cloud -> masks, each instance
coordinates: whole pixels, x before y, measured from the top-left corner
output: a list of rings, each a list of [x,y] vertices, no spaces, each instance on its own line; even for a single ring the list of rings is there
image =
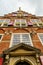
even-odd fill
[[[37,2],[36,13],[35,11],[36,15],[43,16],[43,0],[39,0],[39,2]]]
[[[23,10],[36,15],[43,15],[43,0],[0,0],[0,16],[8,13],[13,12],[17,10],[18,10],[19,7],[23,8],[21,9]]]

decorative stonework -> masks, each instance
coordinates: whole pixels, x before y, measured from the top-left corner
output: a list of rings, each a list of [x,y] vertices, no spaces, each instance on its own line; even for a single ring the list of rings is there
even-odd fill
[[[37,50],[38,52],[36,52],[36,49],[35,48],[34,49],[28,45],[28,46],[27,45],[25,46],[25,44],[19,44],[17,48],[17,45],[14,48],[12,48],[4,52],[4,54],[6,54],[6,56],[5,59],[7,59],[7,60],[5,60],[5,62],[4,63],[7,63],[8,65],[16,65],[18,62],[20,62],[20,61],[22,62],[25,61],[28,62],[30,65],[40,65],[40,62],[38,61],[39,60],[39,56],[38,53],[39,53],[39,50]],[[9,55],[10,55],[10,58]],[[36,53],[37,53],[37,54]]]

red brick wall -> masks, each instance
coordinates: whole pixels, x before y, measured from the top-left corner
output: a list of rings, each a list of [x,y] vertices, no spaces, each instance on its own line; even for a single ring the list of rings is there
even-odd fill
[[[0,43],[0,54],[5,50],[9,48],[10,43],[11,39],[11,34],[5,34],[5,32],[2,32],[4,31],[0,29],[0,33],[3,33],[4,35],[2,41]],[[41,50],[42,53],[43,51],[43,47],[37,35],[37,33],[42,33],[43,31],[43,29],[35,29],[35,28],[32,30],[36,31],[36,34],[32,35],[32,40],[34,47],[35,47]],[[32,32],[31,28],[20,29],[16,28],[17,29],[11,28],[5,28],[5,31],[9,31],[8,30],[12,32],[13,33],[29,33],[31,30]],[[5,41],[6,41],[6,42],[5,43]]]

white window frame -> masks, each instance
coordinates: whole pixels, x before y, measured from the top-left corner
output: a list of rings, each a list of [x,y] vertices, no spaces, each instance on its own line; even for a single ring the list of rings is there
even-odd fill
[[[9,48],[10,47],[12,47],[13,38],[14,34],[29,34],[30,42],[31,42],[31,46],[33,46],[32,41],[30,34],[31,33],[12,33],[10,44]],[[21,40],[22,43],[22,38],[20,38]],[[21,35],[20,37],[22,37]],[[28,43],[28,45],[29,45],[29,44]]]
[[[8,24],[9,23],[5,21],[8,20],[9,20],[10,23],[10,19],[3,19],[3,21],[1,25],[1,27],[4,26],[5,22],[6,23]]]
[[[1,21],[2,20],[2,22],[1,22],[0,22],[1,24],[0,28],[3,24],[3,19],[1,19],[0,20]]]
[[[1,38],[0,41],[1,42],[4,34],[0,34],[1,35],[3,36]]]
[[[19,20],[20,22],[20,27],[22,27],[22,24],[21,26],[22,22],[21,20],[25,20],[26,27],[27,25],[26,19],[15,19],[14,26],[16,26],[16,22],[18,21],[15,20]]]
[[[43,45],[43,43],[39,35],[39,34],[43,34],[43,33],[37,33],[39,39],[42,45]]]
[[[33,24],[35,24],[33,23],[37,24],[38,27],[40,25],[38,23],[39,19],[31,19],[29,20],[32,21]],[[35,21],[34,23],[33,20]]]

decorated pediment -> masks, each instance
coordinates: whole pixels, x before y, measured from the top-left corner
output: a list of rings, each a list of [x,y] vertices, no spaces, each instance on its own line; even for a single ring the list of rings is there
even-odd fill
[[[40,53],[40,50],[31,46],[27,45],[28,44],[20,43],[22,44],[15,45],[7,50],[3,52],[5,53],[3,54],[7,54],[16,55],[25,55],[33,54],[37,53],[35,52]]]

